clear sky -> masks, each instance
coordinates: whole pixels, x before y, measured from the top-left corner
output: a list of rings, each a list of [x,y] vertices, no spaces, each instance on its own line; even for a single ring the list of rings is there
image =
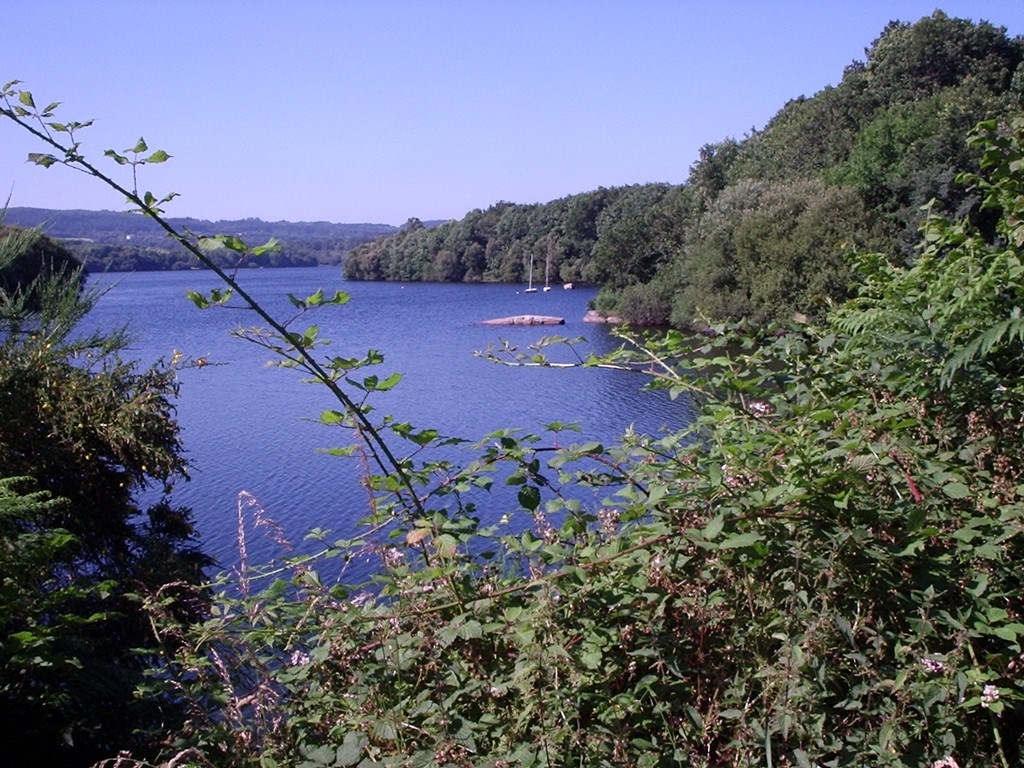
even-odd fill
[[[400,224],[413,215],[425,220],[455,218],[502,200],[520,203],[542,202],[603,186],[684,181],[700,146],[760,128],[788,100],[839,82],[845,65],[859,58],[891,19],[913,22],[939,8],[952,16],[988,21],[1024,35],[1024,3],[1020,0],[720,0],[176,0],[169,2],[106,0],[1,0],[0,83],[19,78],[39,103],[62,101],[58,119],[97,120],[83,136],[85,155],[100,161],[104,149],[132,147],[139,135],[174,158],[147,171],[141,186],[156,193],[179,192],[167,213],[213,219],[246,217]],[[23,162],[27,153],[41,148],[5,121],[0,124],[0,201],[9,194],[11,205],[56,208],[121,209],[123,201],[97,183],[57,167],[45,171]]]

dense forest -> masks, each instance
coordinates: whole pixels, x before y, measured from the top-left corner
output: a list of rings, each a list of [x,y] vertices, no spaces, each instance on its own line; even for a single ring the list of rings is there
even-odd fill
[[[50,237],[60,240],[84,264],[87,271],[113,271],[187,269],[195,267],[196,263],[166,236],[165,232],[150,218],[124,211],[54,210],[24,207],[11,207],[4,212],[7,225],[38,228]],[[179,230],[201,235],[230,234],[252,242],[262,243],[274,238],[282,244],[279,249],[245,259],[245,265],[254,267],[311,266],[341,263],[346,253],[359,244],[396,231],[396,227],[383,224],[342,224],[327,222],[268,222],[255,218],[214,222],[191,218],[170,219]],[[237,254],[226,252],[222,256],[227,259],[237,260]]]
[[[864,249],[888,252],[898,261],[912,258],[926,203],[957,216],[972,204],[969,194],[952,182],[960,171],[976,170],[978,157],[964,145],[963,136],[979,120],[1010,115],[1024,104],[1024,41],[989,23],[952,18],[938,11],[916,23],[891,22],[866,50],[864,60],[850,63],[838,84],[788,102],[762,129],[702,147],[684,185],[648,184],[592,191],[541,204],[500,203],[429,230],[413,220],[400,232],[357,248],[345,260],[345,275],[351,279],[525,282],[532,260],[535,278],[550,269],[552,282],[586,282],[602,286],[599,308],[639,324],[688,326],[700,318],[770,320],[798,311],[813,317],[848,294],[851,278],[847,255]]]

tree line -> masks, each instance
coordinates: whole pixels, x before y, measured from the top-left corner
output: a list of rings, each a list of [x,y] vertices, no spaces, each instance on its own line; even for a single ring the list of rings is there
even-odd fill
[[[148,218],[126,211],[55,210],[12,206],[4,212],[7,225],[35,228],[58,240],[90,271],[178,270],[196,268],[196,262],[168,239],[165,232]],[[257,218],[211,221],[192,218],[171,218],[175,227],[200,235],[229,234],[251,241],[265,242],[273,238],[281,244],[279,248],[246,259],[244,266],[264,267],[338,265],[353,247],[396,231],[396,227],[384,224],[356,223],[265,221]],[[224,266],[234,266],[235,254],[223,253]]]
[[[977,169],[978,155],[962,143],[967,130],[982,119],[1009,116],[1024,106],[1024,41],[989,23],[952,18],[939,11],[914,23],[891,22],[866,50],[864,60],[850,63],[838,84],[789,102],[763,127],[738,140],[730,138],[702,147],[685,184],[648,184],[597,190],[541,204],[498,203],[428,230],[413,219],[399,232],[356,248],[345,259],[345,275],[351,279],[525,282],[532,260],[535,276],[549,266],[553,280],[601,285],[598,308],[638,324],[687,326],[713,319],[747,318],[761,322],[798,312],[820,318],[827,306],[846,297],[854,278],[846,257],[857,250],[883,250],[902,263],[912,259],[926,203],[955,216],[970,208],[974,198],[953,183],[958,173]]]

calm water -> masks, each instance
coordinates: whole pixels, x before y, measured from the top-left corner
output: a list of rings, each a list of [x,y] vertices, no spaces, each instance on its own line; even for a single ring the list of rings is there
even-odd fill
[[[561,438],[564,442],[615,441],[630,424],[648,432],[684,426],[689,417],[687,406],[657,393],[641,392],[642,378],[608,370],[508,368],[474,356],[474,352],[505,339],[523,348],[545,335],[586,336],[584,350],[605,351],[615,346],[604,327],[581,322],[594,290],[520,293],[517,286],[345,282],[336,268],[256,270],[242,274],[242,284],[280,317],[291,316],[287,293],[304,296],[321,287],[329,294],[340,288],[353,296],[347,305],[322,309],[309,320],[321,325],[321,336],[333,340],[324,354],[357,357],[372,348],[382,352],[386,362],[375,371],[381,377],[400,371],[404,378],[395,390],[373,396],[377,412],[475,441],[494,429],[510,427],[539,432],[548,421],[579,422],[583,432]],[[366,493],[359,486],[356,459],[327,456],[317,449],[349,444],[349,433],[313,423],[321,411],[336,406],[323,388],[301,382],[297,373],[267,365],[271,354],[231,335],[232,330],[254,324],[256,319],[239,309],[197,310],[185,297],[186,290],[216,287],[216,277],[204,272],[160,272],[93,276],[90,285],[111,286],[89,318],[89,324],[105,329],[126,324],[133,339],[131,354],[146,363],[179,352],[214,364],[182,370],[178,416],[193,478],[175,491],[175,502],[193,507],[205,549],[227,567],[237,562],[237,513],[239,493],[250,493],[295,543],[312,527],[329,528],[340,536],[353,532],[367,509]],[[526,313],[564,316],[566,325],[554,327],[495,327],[480,324],[484,319]],[[270,541],[250,538],[249,553],[259,560],[280,552]]]

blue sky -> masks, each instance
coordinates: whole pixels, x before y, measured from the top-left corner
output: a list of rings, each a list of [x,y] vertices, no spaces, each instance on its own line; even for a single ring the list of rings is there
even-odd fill
[[[139,135],[174,158],[147,171],[140,186],[157,194],[180,193],[167,212],[180,216],[401,223],[410,217],[446,220],[503,200],[521,203],[541,202],[603,186],[684,181],[701,145],[759,129],[788,100],[838,82],[845,66],[862,55],[890,19],[915,21],[939,7],[952,16],[988,21],[1024,35],[1024,3],[1017,0],[928,1],[602,0],[178,0],[167,2],[52,0],[4,0],[0,82],[19,78],[39,102],[62,101],[59,118],[97,121],[82,137],[84,154],[100,161],[104,149],[132,147]],[[40,147],[10,124],[0,123],[0,195],[13,205],[58,208],[121,209],[121,199],[95,182],[58,167],[44,171],[23,161]]]

